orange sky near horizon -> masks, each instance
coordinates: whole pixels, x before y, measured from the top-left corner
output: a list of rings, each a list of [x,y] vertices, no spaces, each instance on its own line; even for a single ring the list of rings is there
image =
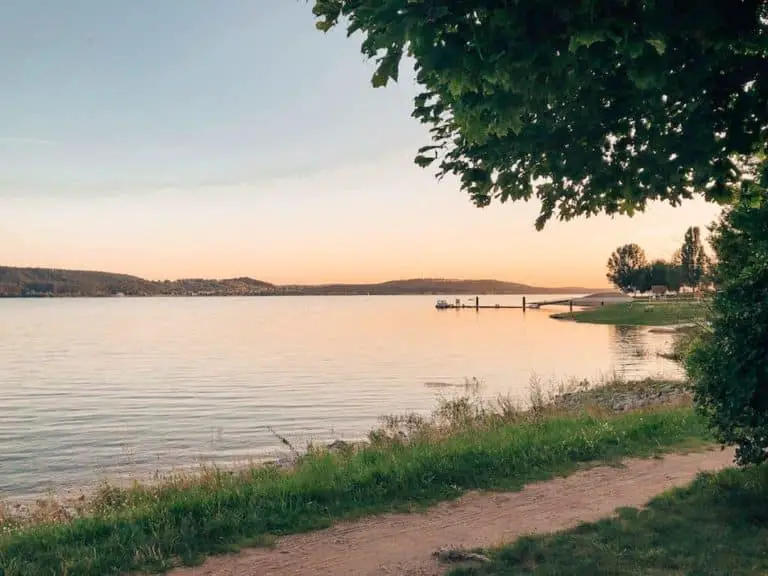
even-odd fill
[[[496,204],[484,209],[475,208],[454,181],[436,182],[430,172],[412,165],[410,150],[378,161],[325,170],[307,176],[285,177],[255,184],[187,189],[142,190],[100,197],[18,198],[3,201],[4,224],[0,230],[0,263],[7,265],[89,269],[129,273],[152,279],[249,276],[275,283],[373,282],[416,277],[463,278],[491,278],[542,286],[606,287],[605,264],[614,247],[635,241],[645,249],[649,258],[668,258],[682,242],[684,232],[689,225],[707,226],[718,214],[719,209],[700,200],[688,201],[678,208],[657,204],[633,218],[600,216],[564,222],[553,221],[540,233],[532,226],[538,211],[537,203]]]

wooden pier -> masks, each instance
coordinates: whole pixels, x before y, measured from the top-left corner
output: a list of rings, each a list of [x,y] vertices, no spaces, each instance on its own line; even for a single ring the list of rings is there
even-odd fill
[[[456,299],[455,303],[450,303],[445,300],[438,300],[436,307],[439,310],[446,310],[473,309],[477,310],[484,309],[518,309],[524,311],[527,309],[538,309],[544,306],[557,305],[568,305],[571,312],[573,311],[573,299],[561,299],[526,303],[526,297],[522,297],[522,305],[504,305],[500,304],[490,305],[481,305],[479,297],[475,297],[474,303],[462,303],[460,299]]]

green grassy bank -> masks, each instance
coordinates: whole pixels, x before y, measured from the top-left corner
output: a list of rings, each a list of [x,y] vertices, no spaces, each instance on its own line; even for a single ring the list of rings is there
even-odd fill
[[[636,302],[613,304],[570,313],[560,313],[552,315],[552,318],[588,323],[634,326],[663,326],[699,322],[705,320],[706,306],[703,302],[670,300],[659,302]]]
[[[417,420],[400,420],[413,432],[406,442],[384,432],[372,436],[372,445],[335,454],[317,450],[300,459],[294,468],[261,467],[238,473],[213,472],[162,485],[129,489],[105,488],[90,504],[85,516],[73,519],[0,530],[0,572],[4,576],[40,575],[97,576],[122,574],[133,571],[160,571],[182,563],[197,563],[206,555],[234,551],[237,547],[269,542],[274,536],[325,527],[341,519],[396,509],[402,510],[451,499],[470,489],[520,489],[525,483],[565,474],[588,464],[700,445],[709,441],[705,423],[689,407],[662,407],[655,410],[620,414],[545,414],[539,411],[488,413],[469,409],[460,402],[444,404],[450,425],[446,427],[425,426]]]
[[[491,558],[491,563],[473,568],[457,569],[452,575],[518,575],[535,573],[542,575],[566,574],[577,575],[611,574],[619,576],[644,574],[663,575],[695,574],[700,575],[755,575],[768,573],[768,466],[754,468],[729,469],[717,474],[703,474],[688,487],[674,490],[653,500],[642,510],[631,508],[620,510],[618,517],[582,525],[572,530],[545,536],[524,538],[511,545],[485,553]]]

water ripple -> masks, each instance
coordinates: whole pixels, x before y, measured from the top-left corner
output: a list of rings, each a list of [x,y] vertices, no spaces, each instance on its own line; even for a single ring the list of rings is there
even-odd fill
[[[474,376],[486,382],[486,395],[508,394],[524,400],[532,373],[544,379],[591,378],[615,372],[630,378],[651,375],[676,375],[677,367],[655,355],[669,344],[669,336],[637,330],[550,321],[547,311],[436,312],[431,297],[305,298],[0,300],[0,394],[4,401],[0,419],[0,496],[32,494],[55,488],[88,485],[104,477],[113,478],[202,462],[264,457],[281,449],[269,426],[300,446],[311,440],[362,436],[384,414],[429,410],[443,391],[423,385],[429,381],[460,383]],[[520,301],[517,297],[496,297],[493,302]]]

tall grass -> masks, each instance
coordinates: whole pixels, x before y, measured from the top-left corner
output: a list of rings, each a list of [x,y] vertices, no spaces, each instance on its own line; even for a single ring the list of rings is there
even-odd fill
[[[325,527],[341,519],[390,510],[408,510],[455,497],[470,489],[518,489],[529,482],[567,473],[591,462],[610,461],[626,456],[647,455],[709,440],[705,424],[689,407],[678,407],[616,415],[598,411],[563,414],[541,402],[524,412],[506,400],[481,404],[464,397],[443,401],[431,418],[388,419],[371,436],[371,443],[334,452],[314,448],[299,458],[292,469],[264,466],[233,473],[210,469],[200,476],[182,476],[169,483],[123,489],[106,485],[89,504],[85,516],[29,525],[0,534],[0,572],[5,576],[37,575],[98,576],[138,571],[161,571],[181,563],[195,564],[206,555],[234,551],[239,546],[269,543],[275,536]]]

